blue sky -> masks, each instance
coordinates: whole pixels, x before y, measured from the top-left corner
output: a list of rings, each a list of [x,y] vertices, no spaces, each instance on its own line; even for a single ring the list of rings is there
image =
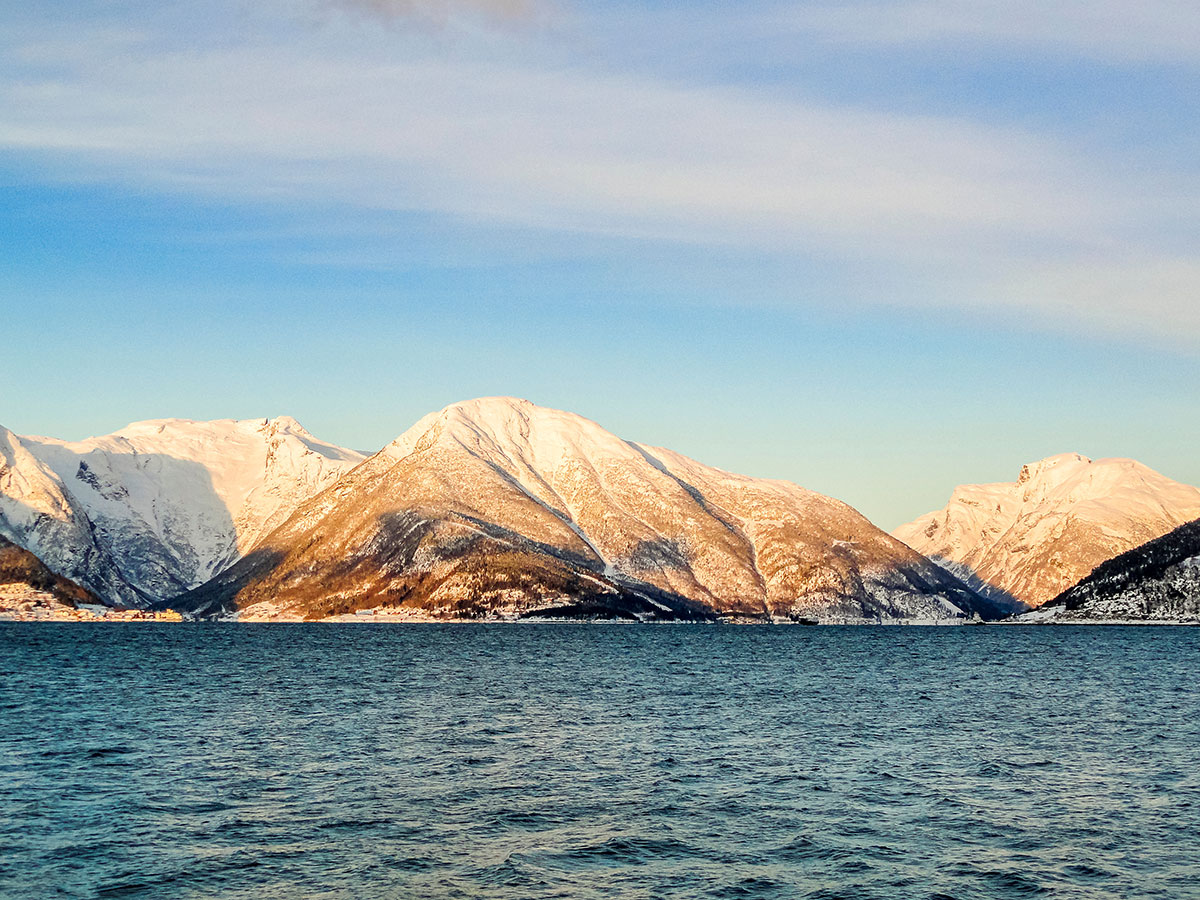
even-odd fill
[[[957,482],[1012,479],[1022,462],[1065,451],[1136,457],[1175,478],[1200,484],[1200,247],[1200,18],[1183,2],[893,0],[889,3],[593,4],[531,0],[268,0],[254,4],[215,1],[194,12],[138,2],[4,5],[0,52],[0,347],[6,364],[0,422],[18,432],[80,437],[149,417],[295,416],[322,438],[362,448],[381,446],[426,412],[472,395],[511,394],[585,414],[625,437],[670,447],[726,469],[792,480],[847,500],[887,528],[941,505]]]

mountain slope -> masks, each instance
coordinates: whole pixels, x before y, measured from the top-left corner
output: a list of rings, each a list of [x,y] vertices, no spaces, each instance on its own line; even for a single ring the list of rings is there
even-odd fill
[[[487,398],[454,405],[424,418],[392,444],[304,505],[245,560],[172,605],[211,614],[224,609],[315,618],[362,608],[403,606],[453,615],[517,615],[534,611],[650,618],[703,617],[717,613],[761,618],[815,616],[944,618],[997,611],[926,559],[880,531],[847,505],[791,484],[747,478],[704,466],[677,454],[621,440],[585,418],[508,398]]]
[[[47,605],[60,604],[73,607],[81,603],[98,604],[97,598],[74,582],[54,574],[35,555],[0,536],[0,603],[7,606],[16,601],[31,602]]]
[[[362,454],[320,442],[290,418],[268,420],[198,422],[174,419],[136,423],[110,435],[71,443],[49,438],[0,435],[4,469],[0,471],[0,532],[38,554],[55,571],[80,581],[111,603],[144,606],[196,586],[232,563],[292,512],[301,501],[322,490],[364,458]]]
[[[975,575],[988,588],[1036,608],[1085,576],[1101,562],[1159,536],[1200,515],[1200,490],[1171,480],[1129,458],[1092,460],[1077,454],[1061,454],[1023,467],[1016,483],[967,485],[956,488],[947,506],[897,529],[893,535],[927,556],[944,561],[965,581]]]
[[[1181,526],[1165,535],[1124,553],[1102,564],[1078,583],[1030,615],[1046,621],[1132,620],[1153,621],[1200,621],[1200,519]]]
[[[22,439],[0,427],[0,536],[27,550],[53,571],[77,581],[101,597],[134,605],[143,605],[152,599],[138,591],[122,577],[117,562],[97,537],[91,521],[57,474],[31,453]]]

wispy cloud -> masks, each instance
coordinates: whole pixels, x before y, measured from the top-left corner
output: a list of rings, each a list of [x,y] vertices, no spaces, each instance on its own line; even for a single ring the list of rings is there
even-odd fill
[[[855,242],[866,233],[906,246],[959,235],[985,239],[1031,232],[1053,235],[1111,217],[1117,212],[1059,148],[1027,135],[931,117],[901,116],[771,100],[734,90],[686,87],[631,77],[491,64],[432,56],[402,61],[311,56],[306,50],[261,47],[181,53],[129,52],[115,58],[98,44],[95,59],[81,60],[73,52],[51,77],[9,80],[2,88],[6,109],[0,139],[9,146],[86,154],[83,171],[104,172],[129,166],[142,176],[185,187],[206,180],[216,189],[302,196],[315,193],[357,203],[506,219],[529,224],[720,242],[810,239],[828,243]]]
[[[1071,53],[1120,62],[1166,62],[1200,65],[1200,17],[1192,0],[969,0],[890,0],[886,2],[851,2],[833,4],[817,3],[790,8],[779,16],[790,24],[840,41],[924,45],[962,40]]]
[[[1116,174],[1100,157],[1023,131],[943,116],[903,115],[571,66],[480,59],[468,53],[382,52],[376,47],[343,47],[320,36],[183,50],[133,34],[96,32],[53,43],[9,45],[0,72],[0,147],[75,178],[114,179],[162,189],[294,203],[313,199],[388,210],[418,210],[488,222],[742,248],[758,254],[824,253],[865,270],[906,273],[903,302],[1009,309],[1100,328],[1128,328],[1200,341],[1200,322],[1189,312],[1200,281],[1200,258],[1158,248],[1194,225],[1200,190],[1186,178],[1150,184]]]
[[[1115,334],[1172,337],[1193,346],[1200,338],[1200,258],[1162,255],[1134,248],[1106,257],[1078,257],[1026,268],[1010,280],[993,286],[990,295],[998,301],[1035,315],[1049,308],[1085,324],[1092,330],[1104,330]]]

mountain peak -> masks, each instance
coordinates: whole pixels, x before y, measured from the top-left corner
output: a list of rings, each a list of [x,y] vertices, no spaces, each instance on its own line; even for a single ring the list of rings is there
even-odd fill
[[[1021,467],[1017,482],[958,486],[945,508],[928,514],[894,531],[894,535],[922,553],[964,568],[987,584],[1033,606],[1045,602],[1076,581],[1105,559],[1159,536],[1200,514],[1200,490],[1174,481],[1135,460],[1124,458],[1090,459],[1078,453],[1062,453]]]
[[[589,425],[599,428],[595,423],[577,414],[561,410],[540,406],[526,399],[506,396],[491,396],[457,402],[446,407],[439,413],[449,421],[463,421],[489,427],[506,427],[515,423],[520,424],[532,422],[569,422],[579,425]]]
[[[237,433],[249,434],[262,430],[271,429],[306,437],[311,435],[295,418],[286,415],[273,418],[235,419],[231,418],[204,420],[175,417],[143,420],[132,422],[109,435],[96,436],[84,440],[93,441],[108,437],[126,437],[172,434],[218,436]]]
[[[456,410],[471,411],[515,411],[531,409],[538,410],[544,410],[549,408],[539,406],[528,399],[512,396],[495,395],[469,399],[453,403],[444,408],[444,411]]]
[[[264,425],[278,430],[298,434],[304,436],[310,436],[310,432],[306,429],[295,418],[285,415],[270,419],[264,419]]]
[[[1030,481],[1050,479],[1060,481],[1074,474],[1082,468],[1094,464],[1092,459],[1077,453],[1060,453],[1022,466],[1016,484],[1024,484]]]
[[[640,454],[633,445],[614,435],[595,422],[577,414],[537,405],[525,399],[510,397],[485,397],[455,403],[424,417],[384,449],[389,456],[399,459],[449,443],[482,458],[552,466],[564,458],[629,458]]]

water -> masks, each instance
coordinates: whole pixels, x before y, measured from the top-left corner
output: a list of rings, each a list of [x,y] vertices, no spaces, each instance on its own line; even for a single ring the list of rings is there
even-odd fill
[[[0,626],[0,897],[221,898],[837,898],[1200,898],[1200,628],[877,628],[410,625],[10,625]]]

